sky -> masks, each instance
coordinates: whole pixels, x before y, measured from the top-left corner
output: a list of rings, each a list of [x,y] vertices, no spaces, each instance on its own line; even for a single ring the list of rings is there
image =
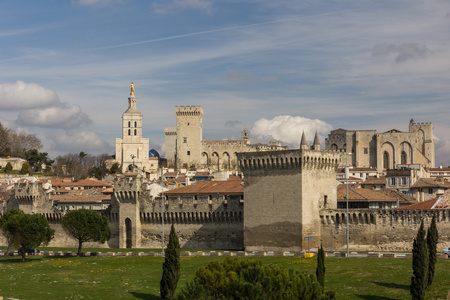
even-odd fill
[[[67,153],[114,154],[115,138],[121,138],[121,116],[127,108],[131,81],[135,84],[137,107],[143,114],[143,137],[150,139],[150,147],[164,154],[164,127],[176,126],[175,106],[200,105],[204,108],[203,139],[240,139],[242,130],[250,129],[252,142],[280,141],[291,148],[298,148],[303,130],[310,145],[317,129],[323,147],[328,131],[340,128],[353,130],[372,129],[381,133],[391,129],[408,131],[409,120],[433,123],[437,165],[450,166],[450,2],[442,0],[373,1],[359,0],[332,1],[248,0],[163,0],[97,0],[33,1],[0,1],[0,122],[7,127],[35,134],[41,139],[51,157]]]

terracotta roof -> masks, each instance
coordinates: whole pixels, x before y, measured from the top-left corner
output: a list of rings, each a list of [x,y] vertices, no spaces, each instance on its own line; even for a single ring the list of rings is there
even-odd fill
[[[196,172],[195,177],[205,176],[209,176],[211,174],[208,172]]]
[[[385,185],[385,176],[379,176],[378,178],[375,176],[370,176],[361,184],[366,185],[364,184],[381,185]]]
[[[410,205],[397,208],[398,209],[405,209],[409,210],[414,209],[431,209],[434,204],[438,198],[437,196],[436,198],[435,198],[425,201]]]
[[[83,180],[73,181],[68,181],[65,179],[51,179],[51,184],[54,186],[59,186],[76,187],[74,186],[81,187],[108,187],[112,187],[112,185],[107,183],[95,180]]]
[[[381,201],[379,200],[390,202],[396,202],[398,198],[371,189],[357,188],[349,185],[348,190],[348,195],[349,201]],[[337,197],[338,201],[344,201],[347,193],[346,186],[347,185],[343,184],[338,186],[337,191]]]
[[[399,200],[399,204],[403,206],[405,205],[409,205],[417,203],[417,200],[414,198],[401,192],[395,190],[383,189],[381,190],[379,190],[379,192],[384,193],[395,198]]]
[[[444,171],[448,171],[446,172],[450,171],[450,165],[449,167],[435,168],[428,168],[427,170],[430,172]]]
[[[450,183],[446,181],[441,181],[436,178],[421,178],[410,188],[424,188],[439,187],[449,189],[450,187]]]
[[[110,201],[111,197],[107,195],[99,194],[82,195],[70,194],[66,194],[62,195],[53,195],[51,196],[51,200],[52,200],[59,203],[59,204],[66,203],[100,203],[104,201]]]
[[[188,186],[175,189],[169,191],[164,194],[169,194],[173,195],[178,194],[218,194],[216,193],[225,194],[236,194],[243,193],[243,181],[231,180],[233,181],[199,181]]]

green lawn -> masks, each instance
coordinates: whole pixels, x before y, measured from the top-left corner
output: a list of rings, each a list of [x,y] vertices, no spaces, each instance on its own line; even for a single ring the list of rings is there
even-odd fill
[[[45,257],[41,256],[27,257],[27,262],[22,263],[19,256],[13,257],[0,257],[0,296],[17,298],[22,300],[27,299],[159,299],[159,282],[162,272],[163,257],[140,256],[62,257]],[[412,260],[403,258],[392,259],[386,258],[330,258],[326,257],[326,289],[335,291],[338,299],[409,299],[409,285],[412,272]],[[427,293],[427,299],[445,299],[450,287],[450,259],[439,259],[436,266],[436,274],[435,281]],[[309,259],[292,257],[260,257],[264,264],[271,264],[283,267],[301,270],[307,273],[315,273],[316,258]],[[222,260],[226,257],[181,257],[182,276],[178,286],[183,286],[188,281],[192,280],[196,269],[213,260]],[[251,259],[242,257],[232,259]]]

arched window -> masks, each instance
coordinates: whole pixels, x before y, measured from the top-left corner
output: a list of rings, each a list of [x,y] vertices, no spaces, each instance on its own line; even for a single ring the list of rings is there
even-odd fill
[[[406,164],[407,162],[407,155],[405,151],[402,151],[401,156],[401,164]]]
[[[137,127],[137,122],[135,120],[135,124],[134,127]]]
[[[389,154],[386,150],[383,155],[383,168],[385,169],[389,169]]]
[[[134,135],[137,135],[137,131],[138,130],[134,129]]]
[[[128,129],[128,135],[131,135],[131,129]]]
[[[129,120],[128,124],[128,127],[131,127],[131,122]]]

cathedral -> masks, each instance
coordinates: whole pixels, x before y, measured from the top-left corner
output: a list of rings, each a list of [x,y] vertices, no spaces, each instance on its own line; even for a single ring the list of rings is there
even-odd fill
[[[142,113],[136,108],[136,98],[134,94],[134,85],[132,81],[130,95],[128,99],[128,109],[122,114],[122,138],[116,138],[116,144],[115,159],[121,166],[122,173],[124,173],[128,170],[143,173],[157,170],[158,166],[158,160],[156,159],[149,158],[149,138],[142,138]]]

